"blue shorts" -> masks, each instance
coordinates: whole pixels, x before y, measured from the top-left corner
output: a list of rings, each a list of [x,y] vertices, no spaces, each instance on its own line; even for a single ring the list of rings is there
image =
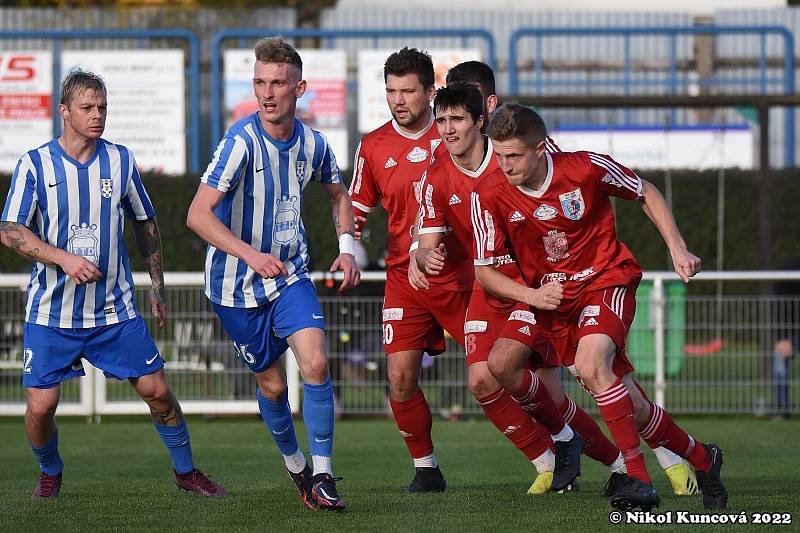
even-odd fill
[[[236,308],[223,306],[213,303],[213,307],[227,333],[232,340],[237,354],[253,372],[262,372],[271,366],[288,348],[287,338],[297,331],[308,328],[316,328],[325,330],[325,320],[312,282],[308,279],[302,279],[285,288],[277,298],[265,305],[254,308]]]
[[[106,377],[122,380],[154,373],[163,367],[164,363],[142,317],[137,314],[136,318],[115,324],[99,326],[92,328],[56,328],[25,322],[24,331],[23,387],[51,388],[66,380],[85,375],[81,361],[82,357],[104,372]]]

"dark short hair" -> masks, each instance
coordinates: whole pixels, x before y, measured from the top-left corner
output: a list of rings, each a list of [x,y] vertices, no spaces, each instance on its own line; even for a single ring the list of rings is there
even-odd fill
[[[479,84],[481,90],[485,97],[492,95],[496,95],[496,89],[494,71],[486,64],[479,61],[466,61],[452,67],[448,72],[446,78],[447,85],[459,83]]]
[[[494,114],[487,130],[487,135],[494,141],[505,141],[516,138],[522,140],[526,145],[533,146],[546,139],[547,133],[546,126],[541,116],[532,109],[515,102],[508,102],[499,107]]]
[[[77,68],[70,71],[64,79],[61,85],[60,94],[60,104],[68,106],[76,95],[88,89],[92,89],[96,92],[102,92],[107,93],[104,81],[100,76],[91,72]]]
[[[471,116],[475,123],[484,112],[484,100],[479,90],[474,85],[462,83],[458,83],[437,89],[434,101],[434,110],[436,114],[441,110],[451,109],[459,107],[463,107]]]
[[[404,48],[390,55],[387,59],[384,65],[384,81],[386,81],[389,74],[400,77],[410,74],[416,74],[424,88],[428,88],[434,85],[435,80],[433,63],[431,57],[427,52],[412,48],[404,47]]]
[[[294,66],[302,76],[302,61],[298,52],[288,43],[280,37],[263,38],[255,43],[254,49],[256,60],[266,64],[270,63],[275,64],[288,64]]]

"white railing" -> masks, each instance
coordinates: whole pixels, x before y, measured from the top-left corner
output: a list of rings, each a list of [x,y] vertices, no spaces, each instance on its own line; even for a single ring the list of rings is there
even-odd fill
[[[647,272],[639,291],[637,319],[629,338],[628,350],[637,367],[640,380],[656,402],[678,412],[769,412],[773,390],[777,386],[770,372],[770,353],[772,340],[797,325],[786,323],[785,317],[800,318],[800,296],[761,294],[759,282],[800,281],[800,272],[771,271],[767,272],[704,272],[692,280],[692,288],[705,289],[685,295],[677,276],[670,272]],[[187,414],[222,414],[257,413],[254,380],[235,353],[202,292],[203,273],[165,273],[170,312],[165,330],[157,330],[150,319],[151,331],[165,359],[168,377]],[[339,410],[354,414],[384,413],[387,382],[381,339],[382,272],[366,272],[360,289],[352,295],[321,296],[329,331],[327,345]],[[28,275],[0,275],[0,415],[24,414],[24,391],[19,381],[22,362],[22,324]],[[106,380],[100,371],[85,363],[86,377],[63,384],[59,415],[94,415],[148,413],[147,408],[128,385]],[[454,342],[449,341],[447,353],[427,361],[421,377],[431,407],[446,416],[457,416],[459,412],[479,412],[467,389],[463,354]],[[293,356],[286,359],[292,411],[299,412],[300,377]],[[565,375],[566,390],[585,408],[594,409],[591,400]],[[142,272],[134,275],[140,307],[145,303],[149,277]],[[789,394],[800,389],[797,369],[790,366]],[[323,294],[331,274],[315,272],[314,279]],[[789,408],[796,413],[800,410],[796,397],[790,397]],[[747,295],[741,296],[742,283],[750,283]]]

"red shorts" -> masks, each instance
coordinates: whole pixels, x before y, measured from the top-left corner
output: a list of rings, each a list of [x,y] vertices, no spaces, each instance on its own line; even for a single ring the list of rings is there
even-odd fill
[[[552,317],[547,325],[550,339],[563,365],[569,368],[574,373],[575,356],[578,343],[583,336],[594,334],[604,334],[610,337],[617,347],[616,355],[611,369],[617,377],[621,377],[635,370],[627,357],[625,349],[627,335],[634,318],[636,306],[635,294],[638,281],[637,282],[627,286],[615,286],[585,291],[579,297],[575,308],[580,310],[579,315],[562,318]]]
[[[521,304],[511,305],[504,309],[486,305],[485,293],[481,290],[474,290],[470,301],[464,326],[464,340],[467,356],[467,366],[479,362],[486,362],[490,352],[497,338],[505,338],[517,341],[531,348],[535,353],[533,358],[534,366],[559,366],[555,352],[540,331],[534,315],[527,306]]]
[[[460,345],[463,341],[462,332],[471,291],[446,291],[432,284],[430,289],[416,291],[409,285],[406,269],[388,269],[385,290],[384,305],[382,317],[384,350],[386,354],[410,350],[424,350],[430,355],[436,355],[445,351],[444,331],[448,332]]]

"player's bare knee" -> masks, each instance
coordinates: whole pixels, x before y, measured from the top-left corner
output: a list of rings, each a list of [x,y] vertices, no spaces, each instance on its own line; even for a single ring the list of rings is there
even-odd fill
[[[415,395],[419,389],[418,383],[415,374],[412,380],[410,375],[406,374],[402,379],[390,379],[389,390],[390,388],[390,398],[394,401],[402,402],[410,400]]]
[[[495,392],[500,386],[493,376],[487,370],[485,373],[470,373],[468,377],[468,385],[471,392],[475,398],[483,398]]]
[[[300,364],[300,368],[304,381],[315,384],[320,384],[326,382],[328,375],[328,366],[327,361],[323,353],[319,352],[305,359]]]
[[[54,402],[42,399],[33,399],[29,398],[27,404],[26,416],[30,419],[38,423],[41,423],[54,418],[57,406],[57,402]]]

